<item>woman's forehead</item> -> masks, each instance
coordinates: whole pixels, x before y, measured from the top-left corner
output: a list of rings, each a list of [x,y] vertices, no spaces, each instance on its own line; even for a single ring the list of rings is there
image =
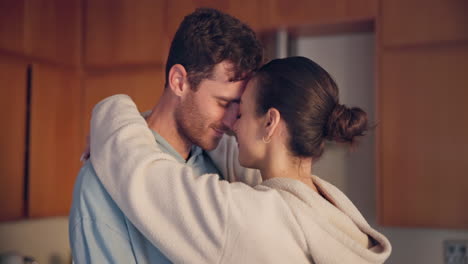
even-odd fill
[[[246,88],[242,96],[241,101],[241,102],[246,100],[250,100],[254,97],[257,85],[257,83],[256,78],[253,78],[249,80],[246,86]]]

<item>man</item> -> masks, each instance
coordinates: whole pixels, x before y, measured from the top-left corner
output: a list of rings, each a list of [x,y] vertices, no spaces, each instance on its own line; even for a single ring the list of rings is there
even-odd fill
[[[192,167],[197,175],[208,173],[224,173],[229,180],[236,180],[226,175],[234,166],[216,166],[204,150],[212,150],[217,147],[224,133],[228,131],[234,123],[240,98],[249,74],[259,67],[262,61],[262,50],[254,32],[247,26],[235,18],[212,9],[199,9],[184,18],[172,42],[166,66],[166,82],[163,94],[147,119],[148,125],[152,130],[156,141],[162,149],[182,163]],[[99,181],[91,163],[87,161],[80,171],[75,186],[69,222],[69,233],[74,263],[170,263],[169,259],[165,256],[145,238],[120,210]],[[229,150],[223,145],[217,152],[229,157]],[[251,174],[250,183],[254,185],[256,180]],[[151,219],[156,227],[158,219]]]

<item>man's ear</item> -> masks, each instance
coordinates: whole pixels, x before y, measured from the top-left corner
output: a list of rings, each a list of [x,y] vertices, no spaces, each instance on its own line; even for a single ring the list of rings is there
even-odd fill
[[[187,73],[185,69],[185,67],[180,64],[176,64],[171,67],[171,68],[168,75],[168,83],[169,87],[173,92],[174,94],[178,96],[182,96],[188,88],[189,89],[190,89],[189,85],[187,81]]]
[[[265,115],[264,125],[265,129],[265,136],[267,139],[272,137],[275,132],[278,128],[281,118],[280,112],[275,108],[270,108]]]

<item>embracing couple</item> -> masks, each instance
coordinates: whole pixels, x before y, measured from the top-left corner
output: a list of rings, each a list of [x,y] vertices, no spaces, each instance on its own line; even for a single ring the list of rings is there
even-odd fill
[[[151,112],[141,114],[129,96],[116,95],[101,101],[94,109],[91,123],[89,159],[80,170],[75,186],[69,224],[70,240],[74,263],[383,263],[390,255],[391,245],[385,237],[370,226],[350,200],[332,184],[312,174],[313,165],[322,154],[326,140],[352,144],[367,131],[367,114],[359,108],[349,108],[339,103],[338,88],[331,76],[319,65],[307,58],[297,57],[273,60],[263,65],[262,48],[253,31],[246,25],[233,17],[213,9],[199,9],[184,18],[173,39],[166,65],[166,81],[163,94]]]

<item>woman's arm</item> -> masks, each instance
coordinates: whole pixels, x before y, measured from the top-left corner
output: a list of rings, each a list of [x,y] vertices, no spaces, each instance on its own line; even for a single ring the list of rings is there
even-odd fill
[[[226,244],[226,229],[229,224],[229,205],[239,210],[243,204],[251,204],[252,194],[256,192],[245,184],[230,185],[225,181],[219,181],[218,175],[210,174],[194,177],[192,169],[179,163],[169,155],[164,153],[158,148],[145,120],[141,116],[132,100],[126,95],[117,95],[104,100],[95,107],[91,123],[91,160],[99,178],[116,203],[137,228],[157,247],[174,262],[183,263],[218,263]],[[236,196],[236,201],[232,202],[232,192],[244,193]]]
[[[109,193],[129,219],[148,239],[174,262],[189,262],[210,263],[217,262],[222,252],[227,218],[226,211],[228,197],[227,182],[220,182],[217,175],[205,175],[195,178],[190,168],[179,163],[158,148],[145,120],[141,116],[133,102],[128,96],[118,95],[105,99],[94,108],[91,124],[91,160],[98,176]]]
[[[243,167],[239,164],[238,155],[238,149],[237,142],[234,136],[230,136],[225,134],[222,138],[218,146],[212,151],[208,152],[208,154],[215,164],[220,171],[224,178],[230,182],[241,182],[253,187],[261,183],[262,181],[260,171],[256,169],[251,169]]]

